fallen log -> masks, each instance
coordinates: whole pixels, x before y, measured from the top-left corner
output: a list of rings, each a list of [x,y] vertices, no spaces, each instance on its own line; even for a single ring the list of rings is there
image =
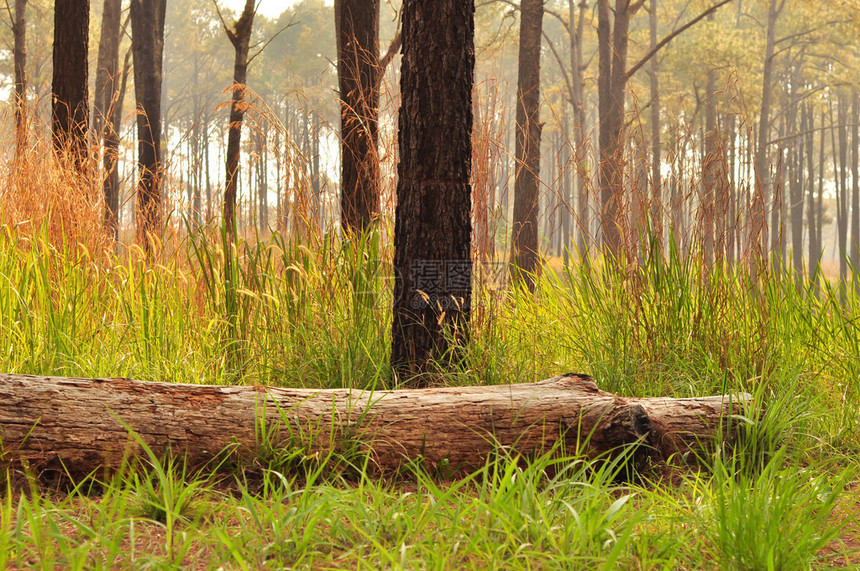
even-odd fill
[[[718,432],[728,439],[733,436],[732,414],[741,413],[752,398],[748,395],[689,398],[625,398],[599,390],[594,380],[584,375],[568,374],[529,384],[372,391],[343,389],[325,390],[246,386],[215,386],[135,381],[123,378],[65,378],[0,374],[0,437],[6,461],[22,461],[34,471],[61,470],[76,474],[118,465],[124,455],[135,450],[127,428],[131,428],[158,455],[168,450],[185,455],[190,465],[202,465],[229,446],[242,458],[259,456],[263,445],[287,446],[301,445],[324,453],[349,441],[369,453],[373,464],[382,471],[394,470],[419,458],[431,469],[445,468],[449,472],[479,467],[501,445],[528,457],[550,449],[562,437],[569,452],[583,444],[592,456],[638,442],[639,458],[664,458],[712,444]]]

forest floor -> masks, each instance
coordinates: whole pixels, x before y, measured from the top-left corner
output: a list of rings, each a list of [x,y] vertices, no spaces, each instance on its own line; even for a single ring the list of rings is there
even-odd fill
[[[645,475],[638,482],[618,483],[611,463],[547,456],[525,465],[503,453],[460,481],[439,481],[418,470],[395,482],[373,478],[338,458],[269,463],[226,474],[188,474],[180,463],[154,459],[115,475],[96,474],[61,492],[7,468],[5,492],[0,497],[0,568],[315,568],[465,568],[798,569],[860,566],[860,327],[858,294],[829,280],[795,284],[787,273],[773,270],[752,283],[746,268],[703,270],[698,261],[669,256],[620,272],[593,261],[591,266],[556,264],[539,279],[535,294],[498,286],[490,268],[478,268],[471,338],[462,368],[440,372],[449,384],[494,384],[536,381],[568,370],[592,374],[603,390],[630,396],[697,396],[745,390],[754,396],[743,437],[692,466],[675,466],[669,478]],[[377,232],[356,243],[298,244],[275,237],[259,243],[243,243],[232,255],[233,285],[224,287],[224,255],[214,238],[199,234],[170,245],[158,263],[148,263],[137,248],[120,253],[9,229],[0,236],[0,368],[2,372],[223,384],[259,384],[312,387],[363,386],[387,382],[391,289],[390,246]]]

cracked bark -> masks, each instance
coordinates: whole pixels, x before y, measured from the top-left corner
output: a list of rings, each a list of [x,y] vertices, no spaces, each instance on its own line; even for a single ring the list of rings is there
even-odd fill
[[[127,379],[94,379],[0,375],[0,432],[6,461],[23,461],[38,474],[55,471],[83,475],[101,467],[116,467],[126,451],[137,452],[123,423],[133,429],[158,455],[169,449],[186,457],[190,466],[200,466],[230,446],[240,460],[254,458],[261,452],[260,425],[265,423],[268,434],[282,435],[277,445],[294,446],[298,443],[290,435],[302,434],[302,445],[324,453],[347,442],[357,442],[380,472],[389,473],[420,458],[430,470],[443,469],[454,474],[478,468],[501,446],[529,458],[550,450],[561,438],[568,453],[583,446],[591,457],[634,443],[642,443],[633,456],[637,464],[708,447],[719,433],[732,439],[734,426],[729,415],[742,413],[750,395],[691,398],[625,398],[599,390],[594,380],[584,375],[568,374],[529,384],[378,391],[341,389],[325,390],[140,382]]]

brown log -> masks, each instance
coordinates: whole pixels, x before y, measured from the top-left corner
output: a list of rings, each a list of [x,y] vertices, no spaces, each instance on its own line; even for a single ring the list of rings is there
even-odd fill
[[[663,458],[713,443],[718,430],[732,437],[728,415],[740,413],[751,398],[748,394],[690,398],[625,398],[601,391],[589,376],[569,374],[529,384],[372,391],[342,389],[324,390],[245,386],[215,386],[135,381],[122,378],[96,379],[0,375],[0,436],[6,461],[22,461],[38,473],[60,469],[76,474],[118,465],[126,451],[133,449],[126,424],[159,455],[168,449],[185,455],[190,466],[201,465],[230,446],[244,459],[260,453],[260,426],[265,424],[270,435],[277,433],[283,446],[295,445],[295,435],[302,434],[306,445],[324,452],[345,442],[358,442],[379,469],[388,472],[420,457],[431,470],[446,465],[448,473],[479,467],[499,445],[529,457],[547,451],[562,437],[569,453],[588,438],[586,447],[591,456],[641,441],[639,458]]]

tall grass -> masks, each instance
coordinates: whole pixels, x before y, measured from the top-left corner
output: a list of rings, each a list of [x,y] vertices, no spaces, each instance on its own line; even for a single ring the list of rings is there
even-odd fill
[[[746,391],[755,395],[755,408],[739,419],[745,435],[732,450],[720,445],[694,469],[668,468],[665,479],[620,487],[612,476],[612,464],[551,455],[526,465],[502,452],[465,479],[448,483],[415,469],[406,484],[368,479],[360,463],[334,457],[309,460],[298,447],[261,460],[262,482],[219,482],[184,471],[181,461],[155,458],[103,481],[96,474],[61,496],[35,486],[23,493],[8,486],[0,499],[0,567],[89,568],[220,566],[253,569],[278,566],[382,568],[659,568],[802,569],[831,563],[822,557],[834,551],[844,562],[859,531],[849,525],[859,508],[853,495],[860,438],[860,332],[857,321],[860,297],[824,282],[799,287],[781,272],[752,284],[745,272],[681,256],[673,249],[664,260],[653,255],[623,269],[597,258],[542,271],[534,294],[500,287],[488,272],[477,279],[471,338],[462,368],[444,373],[448,384],[493,384],[532,381],[568,371],[592,373],[602,388],[627,396],[688,396]],[[115,250],[98,230],[98,201],[86,201],[90,185],[29,166],[31,176],[49,186],[45,202],[19,200],[6,192],[0,202],[0,371],[43,375],[108,376],[195,383],[241,383],[317,387],[380,387],[390,382],[389,355],[392,284],[390,228],[384,223],[354,241],[330,235],[245,237],[226,247],[219,228],[189,225],[186,233],[165,236],[164,253],[153,262],[136,246]]]

